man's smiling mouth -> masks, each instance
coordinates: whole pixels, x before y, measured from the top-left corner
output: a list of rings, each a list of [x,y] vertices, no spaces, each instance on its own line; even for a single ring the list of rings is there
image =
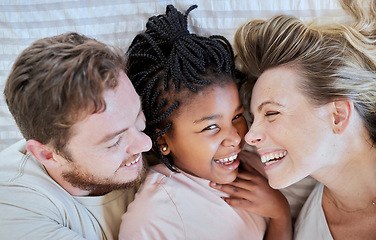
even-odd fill
[[[138,162],[141,158],[141,154],[138,154],[140,155],[133,160],[128,162],[126,161],[124,161],[121,165],[121,167],[127,166],[128,167]]]

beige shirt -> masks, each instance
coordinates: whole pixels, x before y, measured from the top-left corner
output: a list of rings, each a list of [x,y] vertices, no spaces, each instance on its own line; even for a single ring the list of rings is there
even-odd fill
[[[39,162],[30,154],[25,151],[25,141],[23,140],[10,147],[0,152],[0,236],[7,236],[7,239],[49,239],[65,239],[69,240],[78,239],[88,239],[92,240],[101,239],[106,239],[108,240],[117,239],[121,217],[126,210],[127,204],[131,202],[134,197],[135,189],[127,191],[115,191],[103,196],[93,197],[73,197],[55,182],[47,173]]]

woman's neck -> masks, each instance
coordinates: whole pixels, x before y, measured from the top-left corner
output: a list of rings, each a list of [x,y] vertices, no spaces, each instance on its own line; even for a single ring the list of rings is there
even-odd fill
[[[376,201],[376,148],[369,149],[357,152],[352,157],[350,153],[343,154],[347,156],[342,159],[342,162],[331,166],[322,171],[318,174],[313,176],[315,178],[326,186],[325,190],[329,199],[331,199],[335,203],[337,207],[351,211],[351,209],[361,209],[366,207]]]

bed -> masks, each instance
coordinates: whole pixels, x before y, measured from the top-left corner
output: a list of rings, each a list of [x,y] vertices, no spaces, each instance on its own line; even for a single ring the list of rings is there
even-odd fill
[[[207,35],[220,34],[225,36],[232,42],[235,31],[241,24],[252,18],[266,19],[276,14],[291,14],[301,18],[304,22],[309,22],[318,17],[326,21],[345,21],[346,15],[336,0],[194,0],[190,1],[186,0],[167,1],[157,0],[52,0],[2,0],[0,4],[0,87],[1,91],[0,98],[0,151],[22,138],[22,137],[9,112],[2,93],[8,75],[13,63],[20,52],[37,39],[72,31],[76,31],[97,39],[105,43],[117,46],[125,51],[136,34],[144,29],[147,19],[152,15],[164,13],[167,4],[174,4],[180,11],[185,11],[190,5],[197,4],[198,8],[191,12],[189,19],[189,25],[192,31],[198,34]]]

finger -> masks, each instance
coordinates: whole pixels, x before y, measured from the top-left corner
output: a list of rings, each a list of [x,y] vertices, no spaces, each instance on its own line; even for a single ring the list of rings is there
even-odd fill
[[[237,175],[237,179],[250,180],[255,179],[253,178],[257,177],[259,176],[255,174],[257,173],[251,172],[239,171]]]
[[[223,198],[229,205],[233,207],[240,208],[248,209],[252,208],[252,203],[249,201],[244,199],[238,198]]]
[[[241,180],[251,181],[255,182],[259,182],[260,180],[265,181],[267,181],[267,179],[262,175],[256,171],[251,172],[253,173],[243,172],[238,172],[238,174],[236,180],[236,181]]]
[[[229,184],[226,184],[222,185],[216,185],[213,187],[223,192],[228,194],[233,197],[242,198],[250,200],[251,200],[256,197],[255,196],[253,193],[253,189],[251,189],[248,185],[248,188],[246,189],[238,187]]]
[[[238,189],[249,192],[254,190],[257,186],[258,185],[254,182],[250,180],[244,180],[236,178],[233,182],[226,184],[219,184],[212,182],[208,183],[211,187],[224,192],[231,194],[235,192],[239,192],[240,190]]]
[[[233,182],[223,185],[226,185],[243,189],[249,191],[253,189],[254,189],[257,184],[256,181],[250,180],[245,180],[240,178],[238,178],[233,181]]]

